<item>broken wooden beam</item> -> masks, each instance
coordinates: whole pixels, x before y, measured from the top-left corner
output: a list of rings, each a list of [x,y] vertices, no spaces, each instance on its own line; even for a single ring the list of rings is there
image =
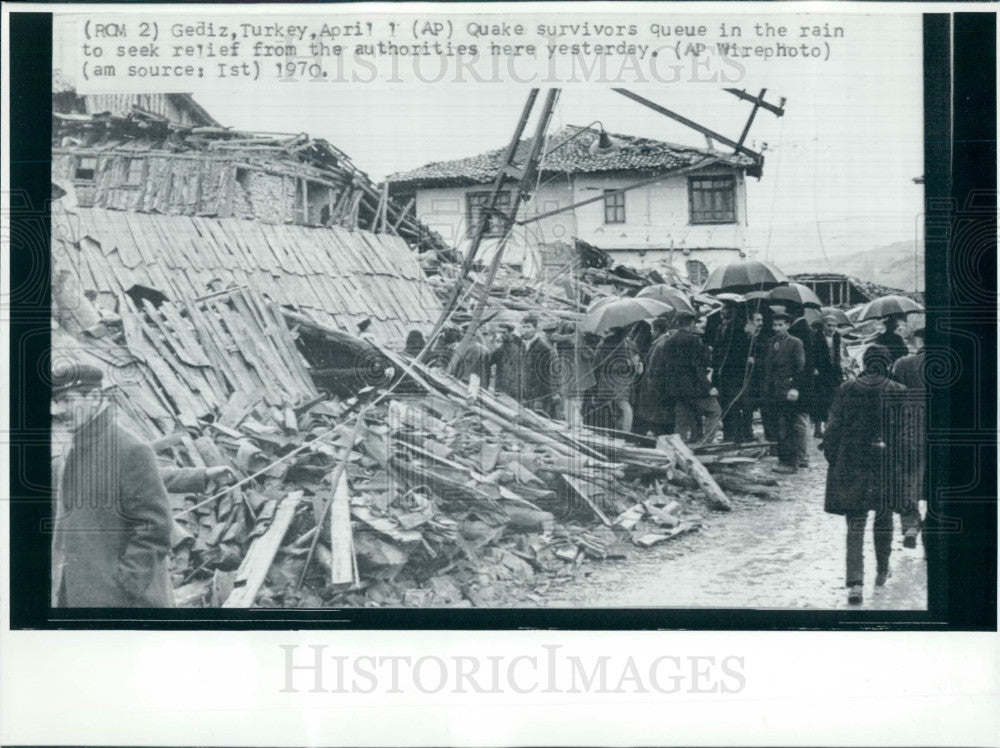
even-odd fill
[[[303,495],[303,491],[296,491],[287,495],[278,506],[270,526],[265,533],[253,541],[233,580],[233,590],[222,607],[227,608],[248,608],[252,606],[261,587],[265,580],[274,558],[294,517],[296,511]]]
[[[711,508],[722,511],[730,511],[733,507],[728,497],[722,490],[705,467],[677,434],[658,436],[657,443],[657,449],[674,454],[678,467],[690,476],[706,494]]]

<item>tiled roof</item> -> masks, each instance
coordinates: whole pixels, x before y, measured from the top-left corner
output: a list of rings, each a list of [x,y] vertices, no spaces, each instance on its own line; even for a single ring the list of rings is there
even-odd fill
[[[274,225],[235,218],[172,216],[78,207],[64,222],[68,229],[65,236],[53,236],[53,251],[71,259],[83,289],[119,294],[138,284],[159,290],[169,298],[194,299],[209,293],[212,279],[248,286],[281,304],[301,311],[317,321],[354,334],[360,321],[372,319],[371,332],[385,344],[401,343],[411,328],[429,329],[440,313],[440,306],[415,255],[400,237],[338,228],[313,228],[296,225]]]
[[[613,147],[603,151],[597,148],[598,133],[571,125],[548,134],[543,165],[544,173],[589,173],[656,170],[689,166],[703,159],[713,157],[728,165],[744,169],[753,166],[753,160],[743,155],[698,148],[610,132]],[[474,184],[490,182],[500,167],[506,148],[502,148],[467,158],[427,164],[416,169],[391,175],[389,180],[393,186],[444,186],[454,184]],[[519,163],[526,157],[530,139],[521,140],[514,162]]]

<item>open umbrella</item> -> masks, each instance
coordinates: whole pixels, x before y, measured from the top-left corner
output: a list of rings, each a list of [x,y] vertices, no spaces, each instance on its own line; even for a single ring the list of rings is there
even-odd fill
[[[791,282],[786,285],[776,287],[769,290],[767,298],[771,301],[779,301],[817,309],[821,308],[821,301],[812,290],[803,284]]]
[[[636,296],[637,299],[650,298],[659,301],[668,305],[677,311],[682,311],[695,312],[686,294],[679,290],[667,284],[655,284],[642,289]]]
[[[621,298],[601,305],[587,312],[581,322],[580,329],[584,332],[591,332],[597,334],[604,334],[616,327],[626,327],[639,321],[659,316],[674,311],[671,307],[651,299]]]
[[[743,260],[719,266],[711,272],[702,290],[709,293],[724,292],[744,293],[748,291],[770,289],[789,280],[780,269],[768,263],[749,260]]]
[[[920,312],[925,311],[923,307],[909,298],[901,295],[889,295],[869,302],[861,311],[857,321],[864,321],[898,315],[905,315],[912,312]]]
[[[835,307],[821,307],[820,311],[823,317],[831,316],[835,318],[838,326],[853,326],[853,323],[844,311]]]

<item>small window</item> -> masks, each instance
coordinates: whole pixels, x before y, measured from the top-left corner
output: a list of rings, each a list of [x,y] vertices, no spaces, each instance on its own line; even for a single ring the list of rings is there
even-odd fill
[[[625,223],[625,193],[617,190],[604,190],[604,224],[620,224]]]
[[[502,236],[504,229],[504,221],[500,216],[494,215],[487,217],[484,209],[489,203],[491,192],[475,192],[466,194],[467,208],[468,236],[475,237],[481,221],[488,220],[489,222],[485,236],[493,237]],[[503,191],[498,194],[496,208],[505,212],[509,211],[511,203],[511,192]]]
[[[138,158],[124,158],[121,164],[121,177],[120,182],[121,186],[134,187],[141,186],[143,178],[144,159]]]
[[[700,260],[687,260],[686,265],[688,280],[695,288],[700,288],[707,281],[709,274],[707,267]]]
[[[97,158],[88,156],[78,156],[76,162],[74,173],[74,180],[86,182],[94,182],[97,168]]]
[[[735,177],[730,175],[703,177],[689,177],[690,222],[694,224],[703,223],[736,223],[736,186]]]

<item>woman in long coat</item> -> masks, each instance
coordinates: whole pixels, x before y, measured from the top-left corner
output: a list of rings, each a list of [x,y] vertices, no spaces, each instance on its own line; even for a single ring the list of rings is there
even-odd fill
[[[909,452],[912,448],[907,419],[902,416],[905,388],[887,378],[892,356],[885,347],[874,345],[866,350],[863,359],[864,372],[858,379],[846,382],[838,388],[830,412],[823,449],[828,465],[824,511],[844,516],[847,524],[846,583],[850,589],[848,601],[855,604],[862,601],[863,571],[863,538],[869,511],[875,511],[873,534],[877,564],[876,586],[881,586],[891,574],[889,566],[893,528],[893,513],[905,511],[911,499],[905,489],[906,477],[903,473],[912,462]]]

